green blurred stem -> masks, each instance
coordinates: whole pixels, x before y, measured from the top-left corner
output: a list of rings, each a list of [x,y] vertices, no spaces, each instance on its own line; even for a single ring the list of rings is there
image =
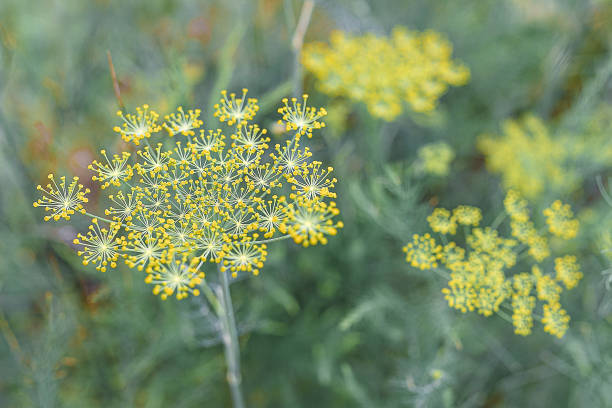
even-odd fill
[[[313,0],[305,0],[303,4],[293,37],[292,38],[292,47],[294,54],[294,71],[293,75],[294,87],[294,95],[297,96],[302,93],[302,77],[301,56],[304,37],[309,26],[312,14],[315,4]]]
[[[241,388],[242,379],[240,369],[240,354],[237,331],[230,291],[229,284],[228,272],[222,271],[220,266],[218,267],[219,276],[222,289],[219,294],[221,307],[219,311],[219,318],[221,323],[222,339],[224,345],[225,357],[227,365],[227,380],[229,384],[234,408],[244,408],[245,406]]]
[[[273,238],[255,241],[247,242],[249,244],[261,244],[273,242],[287,239],[292,237],[290,235],[286,235],[284,236]]]
[[[98,219],[107,222],[111,224],[115,222],[111,220],[94,214],[87,212],[86,212],[83,214],[93,219]],[[124,226],[124,224],[120,224],[123,226]]]
[[[431,270],[440,276],[448,280],[450,280],[450,274],[446,271],[440,268],[436,267],[435,268],[431,268]]]
[[[497,310],[496,313],[498,315],[508,322],[512,324],[513,324],[513,321],[511,317],[503,311],[500,309],[501,310]]]
[[[507,215],[505,211],[502,211],[496,218],[491,225],[491,229],[497,229],[498,226],[503,222]]]

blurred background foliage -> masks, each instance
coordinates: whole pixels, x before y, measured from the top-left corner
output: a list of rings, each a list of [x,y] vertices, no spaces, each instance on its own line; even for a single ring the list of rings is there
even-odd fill
[[[35,187],[50,171],[91,178],[86,167],[101,147],[120,143],[112,130],[117,108],[105,52],[110,49],[126,108],[147,103],[164,113],[179,105],[202,108],[208,123],[219,89],[247,89],[261,101],[260,124],[273,128],[278,100],[304,88],[313,104],[328,108],[327,128],[309,142],[316,155],[334,166],[344,229],[326,246],[302,250],[290,244],[273,245],[262,276],[237,282],[232,287],[241,333],[244,386],[249,407],[402,407],[439,407],[612,406],[612,374],[611,217],[608,179],[612,157],[612,3],[604,0],[479,0],[456,2],[441,0],[317,0],[305,41],[327,41],[331,30],[386,35],[396,26],[443,32],[453,44],[453,55],[471,69],[471,82],[446,93],[434,115],[406,113],[391,123],[370,117],[365,106],[318,92],[315,78],[300,70],[291,42],[303,2],[296,0],[220,1],[2,0],[0,10],[0,407],[161,407],[230,406],[223,355],[197,302],[161,301],[150,293],[138,274],[123,268],[103,274],[82,266],[69,245],[77,231],[63,223],[42,224],[40,212],[33,208]],[[572,317],[570,331],[559,341],[537,329],[528,337],[514,336],[511,326],[496,316],[463,315],[449,309],[440,291],[446,282],[429,271],[419,271],[406,264],[401,248],[412,234],[426,231],[425,218],[434,206],[476,205],[483,209],[485,224],[501,213],[507,172],[513,172],[519,188],[536,176],[542,187],[529,197],[535,214],[558,198],[572,204],[582,223],[579,235],[571,244],[586,277],[563,301]],[[564,150],[561,178],[552,182],[539,166],[552,158],[545,146],[504,143],[511,154],[504,167],[487,165],[496,147],[483,147],[482,139],[507,137],[504,120],[522,121],[526,114],[539,118],[551,148]],[[443,168],[427,172],[432,146],[446,150]]]

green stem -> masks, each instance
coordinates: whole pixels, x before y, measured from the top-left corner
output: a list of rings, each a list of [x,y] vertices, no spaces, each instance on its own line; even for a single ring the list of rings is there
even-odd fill
[[[210,287],[204,279],[200,285],[206,298],[213,308],[218,317],[219,315],[220,317],[222,308],[219,299],[215,295]],[[195,269],[199,271],[204,262],[205,261],[201,261]]]
[[[241,387],[242,380],[240,370],[240,355],[237,331],[230,291],[228,274],[218,267],[219,276],[222,289],[220,292],[221,309],[219,315],[221,322],[222,338],[227,366],[227,380],[229,384],[234,408],[246,408],[243,397]]]
[[[500,213],[493,222],[490,227],[492,229],[497,229],[497,228],[506,217],[506,212],[504,211]]]
[[[247,242],[245,243],[247,244],[260,244],[273,242],[287,239],[291,237],[290,235],[286,235],[284,236],[268,239],[255,241]]]
[[[110,220],[106,218],[98,216],[99,215],[92,214],[88,212],[86,212],[83,214],[93,219],[94,218],[110,223],[115,223],[115,221]],[[124,224],[120,224],[123,226],[124,226]]]
[[[436,267],[437,268],[431,268],[430,270],[434,272],[440,276],[448,280],[450,280],[450,274],[446,271],[440,268]]]
[[[302,7],[292,40],[292,47],[294,55],[293,80],[294,84],[294,94],[296,97],[302,93],[302,75],[301,56],[304,37],[309,25],[315,4],[313,0],[305,0]]]
[[[512,324],[514,324],[512,319],[510,316],[500,309],[501,310],[497,310],[496,314],[498,315],[508,322]]]

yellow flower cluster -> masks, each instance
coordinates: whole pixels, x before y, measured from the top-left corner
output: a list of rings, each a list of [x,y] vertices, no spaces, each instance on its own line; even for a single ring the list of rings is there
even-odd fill
[[[117,114],[123,121],[122,126],[114,126],[114,131],[120,133],[123,139],[127,142],[132,142],[138,146],[143,138],[149,138],[151,134],[159,131],[162,127],[157,122],[159,115],[153,111],[149,111],[149,106],[146,104],[141,107],[136,107],[136,114],[125,114],[119,110]]]
[[[289,105],[287,97],[282,100],[284,106],[278,109],[278,113],[282,114],[282,118],[278,122],[279,124],[284,126],[287,132],[296,131],[302,135],[306,134],[309,138],[312,137],[312,130],[325,127],[325,123],[318,120],[327,115],[327,111],[323,108],[316,109],[316,108],[307,106],[307,101],[308,95],[303,95],[303,102],[298,102],[297,98],[291,98],[291,105]]]
[[[496,313],[510,320],[505,310],[513,312],[511,318],[516,334],[529,335],[532,330],[537,302],[542,302],[542,322],[545,331],[561,338],[568,328],[569,318],[559,303],[564,284],[566,289],[573,289],[583,276],[574,256],[557,257],[554,261],[554,274],[543,273],[540,264],[550,256],[547,237],[538,233],[531,220],[527,202],[514,190],[507,193],[504,203],[505,210],[510,219],[511,238],[502,237],[495,226],[479,227],[482,216],[478,207],[460,206],[451,211],[437,207],[427,219],[432,231],[440,234],[445,246],[440,245],[430,234],[413,236],[412,242],[404,247],[407,262],[420,269],[435,269],[449,276],[448,286],[441,290],[450,306],[463,312],[476,311],[486,317]],[[562,205],[552,203],[551,209],[563,208],[564,222],[570,222],[571,210]],[[453,241],[448,242],[448,237],[464,231],[464,247]],[[556,234],[566,239],[572,238],[567,234]]]
[[[482,135],[477,146],[485,154],[487,166],[491,171],[500,173],[505,187],[515,189],[528,198],[534,198],[546,188],[559,192],[569,191],[574,188],[578,180],[578,176],[572,166],[568,166],[567,162],[573,153],[561,140],[552,138],[548,129],[542,120],[532,115],[527,115],[519,120],[509,120],[503,123],[503,136]]]
[[[87,265],[91,262],[96,263],[96,269],[105,272],[108,266],[115,269],[120,253],[119,249],[125,241],[124,237],[117,236],[121,225],[118,223],[112,223],[109,228],[100,227],[97,218],[93,218],[86,235],[85,236],[79,233],[73,242],[76,245],[82,245],[85,249],[78,251],[78,255],[83,257],[83,264]]]
[[[512,321],[515,333],[519,335],[526,336],[531,333],[533,325],[533,311],[536,305],[536,298],[531,293],[534,285],[533,274],[522,272],[514,275],[512,279],[511,297]],[[535,270],[532,267],[532,272]]]
[[[248,98],[246,97],[248,90],[244,88],[242,91],[242,97],[237,99],[235,93],[231,93],[228,98],[227,91],[223,90],[221,93],[223,98],[221,100],[219,104],[215,104],[214,107],[215,111],[214,116],[218,118],[221,122],[227,122],[228,127],[244,121],[249,121],[253,119],[259,109],[257,98]]]
[[[456,155],[453,150],[447,143],[441,142],[425,144],[424,146],[419,149],[417,154],[418,158],[417,165],[419,169],[425,173],[438,176],[444,176],[448,175],[450,168],[450,164]]]
[[[413,235],[413,241],[407,244],[403,249],[406,254],[406,261],[410,263],[414,267],[419,268],[422,270],[436,268],[438,265],[437,261],[441,258],[442,247],[436,243],[434,239],[427,233],[422,236],[417,234]]]
[[[442,34],[432,31],[418,32],[396,27],[389,37],[382,37],[371,34],[360,36],[351,36],[339,31],[332,32],[329,44],[317,42],[304,45],[302,63],[307,70],[313,73],[318,80],[322,91],[331,95],[345,96],[355,101],[364,102],[373,116],[389,121],[394,119],[402,113],[405,101],[414,112],[432,112],[436,107],[437,101],[446,91],[449,86],[460,86],[468,82],[470,76],[469,71],[463,64],[451,59],[452,46]]]
[[[36,207],[42,206],[46,212],[51,212],[51,214],[44,217],[45,221],[53,220],[57,221],[61,219],[70,220],[71,215],[78,212],[84,214],[85,210],[83,204],[88,202],[86,195],[91,191],[78,183],[79,177],[74,177],[71,183],[67,185],[65,176],[60,177],[60,181],[57,183],[53,174],[49,174],[47,178],[51,181],[44,187],[38,184],[37,188],[41,193],[41,198],[32,204]]]
[[[583,275],[579,268],[577,261],[575,256],[568,255],[561,258],[555,258],[555,265],[556,279],[561,282],[565,285],[567,289],[571,289],[575,287],[579,282],[582,279]]]
[[[482,214],[480,209],[475,207],[464,205],[460,205],[453,210],[453,216],[458,223],[462,225],[471,226],[478,226],[482,218]]]
[[[451,217],[451,212],[444,208],[436,208],[432,213],[427,219],[430,226],[434,232],[438,232],[444,234],[451,233],[449,234],[454,235],[456,231],[457,223],[455,217]]]
[[[485,134],[480,137],[478,147],[485,155],[488,168],[492,171],[500,174],[505,187],[515,189],[528,198],[533,198],[545,191],[557,195],[564,195],[579,188],[584,177],[584,172],[604,167],[609,167],[612,163],[612,152],[609,135],[612,128],[612,105],[603,103],[584,119],[580,128],[569,130],[563,127],[554,128],[532,114],[528,114],[520,118],[504,121],[500,135]]]
[[[574,219],[572,210],[568,204],[563,204],[560,200],[556,200],[551,206],[545,209],[543,213],[546,217],[546,221],[549,227],[549,231],[556,236],[565,239],[569,239],[573,238],[577,235],[579,224],[578,220]]]
[[[323,244],[343,226],[341,221],[334,221],[339,212],[333,200],[336,179],[330,175],[333,169],[310,159],[312,155],[308,147],[300,145],[302,136],[322,127],[325,110],[306,107],[306,95],[301,103],[293,98],[291,106],[286,100],[280,111],[283,125],[294,132],[291,138],[272,147],[266,130],[251,122],[259,108],[256,99],[247,97],[244,89],[241,97],[223,92],[219,104],[215,105],[215,116],[229,127],[229,137],[220,129],[201,129],[200,110],[183,110],[167,115],[164,123],[158,124],[159,115],[145,105],[133,114],[118,113],[125,123],[114,128],[125,140],[141,147],[134,153],[124,152],[110,156],[102,149],[103,161],[94,160],[90,167],[94,174],[92,178],[104,189],[111,188],[104,217],[95,217],[86,234],[79,234],[75,241],[85,265],[92,263],[102,272],[117,266],[119,258],[124,259],[128,266],[146,272],[145,282],[153,285],[153,293],[165,298],[174,294],[178,299],[200,294],[198,287],[204,277],[201,265],[207,261],[219,264],[220,269],[235,276],[243,271],[258,274],[267,258],[267,243],[289,238],[304,246]],[[34,204],[52,212],[46,219],[69,218],[74,212],[82,212],[88,190],[74,182],[67,186],[64,178],[57,184],[50,175],[52,183],[42,190],[44,196]],[[164,129],[171,136],[181,137],[173,141],[159,133]],[[149,143],[154,136],[159,138],[156,144]]]

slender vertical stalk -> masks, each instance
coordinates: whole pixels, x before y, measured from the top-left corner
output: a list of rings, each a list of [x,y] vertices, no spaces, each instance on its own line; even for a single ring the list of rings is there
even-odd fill
[[[221,306],[219,317],[221,324],[222,338],[227,366],[227,380],[229,384],[234,408],[244,408],[245,406],[241,388],[242,379],[240,369],[240,354],[237,331],[234,314],[229,285],[229,279],[226,272],[221,271],[220,267],[218,267],[221,288],[219,295]]]
[[[302,93],[302,82],[301,55],[304,37],[308,28],[311,18],[313,10],[315,5],[313,0],[305,0],[302,7],[296,28],[292,40],[292,46],[294,54],[294,70],[293,77],[294,85],[294,95],[297,96]]]
[[[507,215],[505,211],[502,211],[495,219],[491,225],[491,229],[496,229],[506,217],[506,215]]]
[[[111,77],[114,91],[119,107],[123,111],[125,111],[125,107],[121,96],[120,89],[115,70],[111,55],[110,50],[107,50],[107,58]]]

